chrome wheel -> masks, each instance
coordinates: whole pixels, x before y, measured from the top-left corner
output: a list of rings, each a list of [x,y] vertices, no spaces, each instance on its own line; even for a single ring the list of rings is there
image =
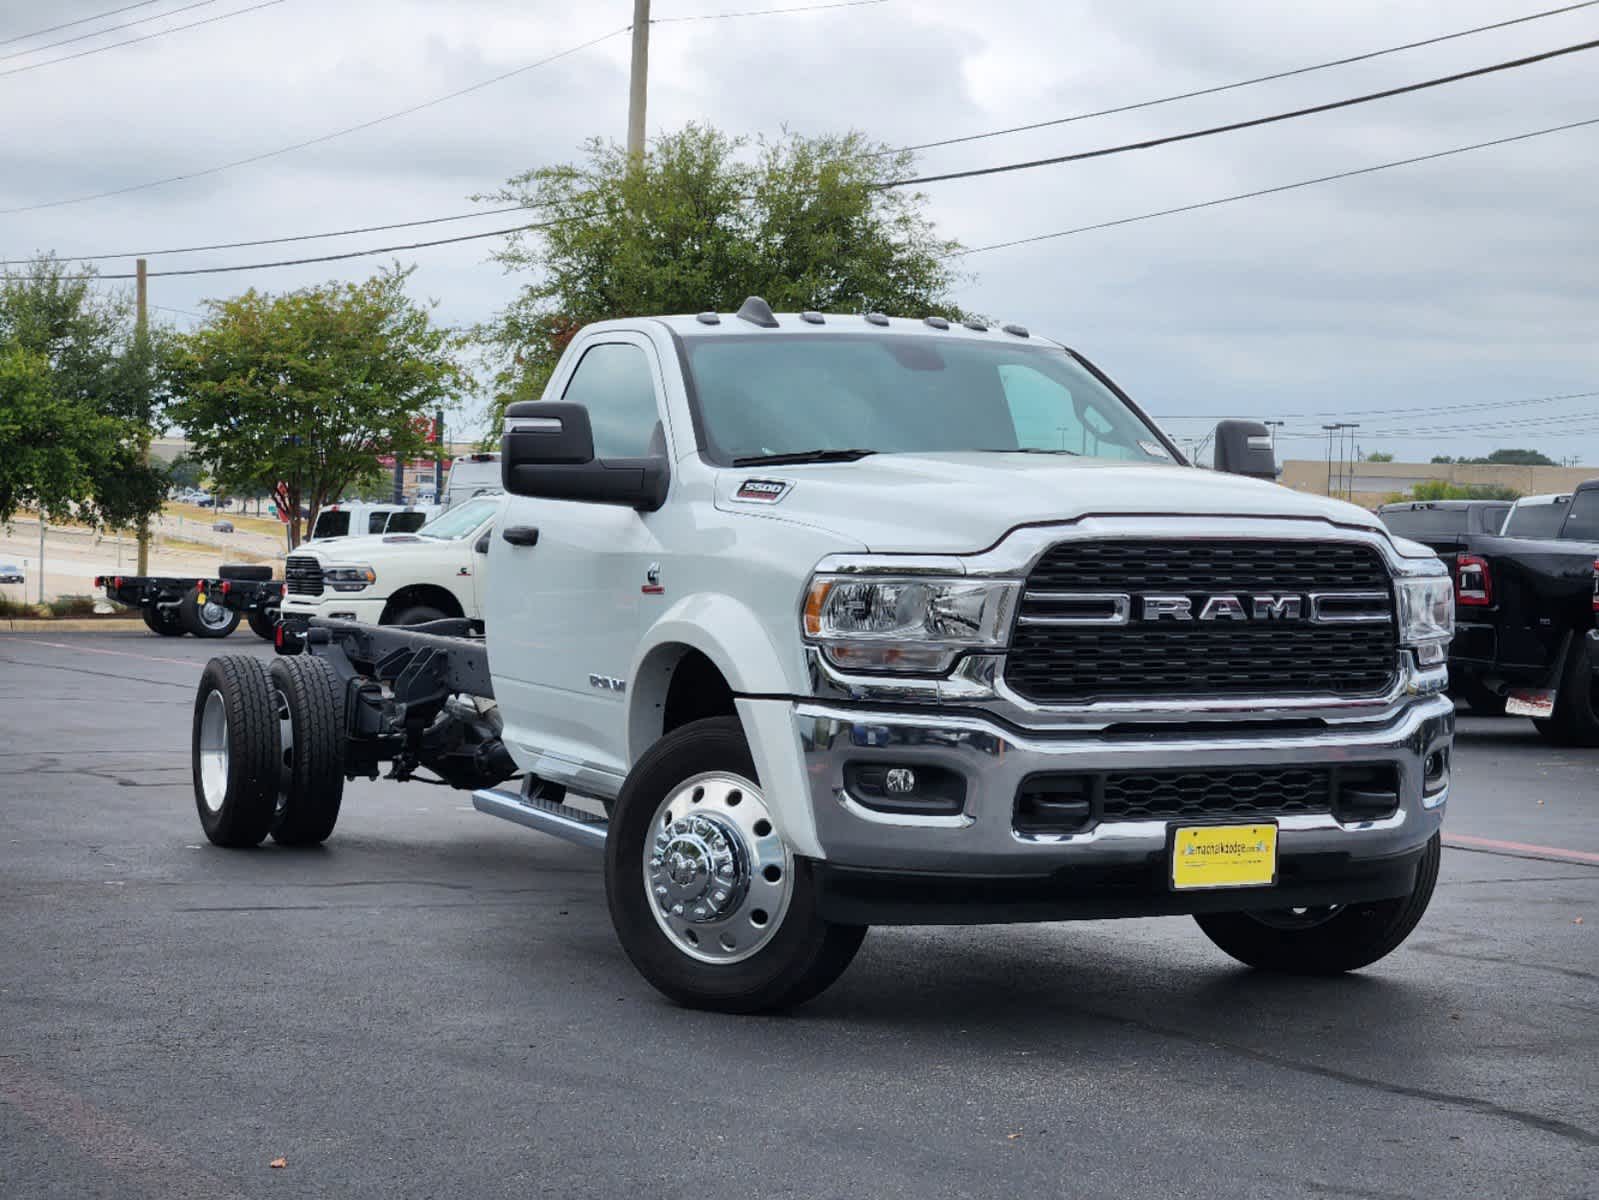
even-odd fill
[[[281,689],[274,687],[271,692],[279,730],[280,764],[275,812],[281,813],[287,804],[293,778],[294,754],[294,734],[288,697]]]
[[[220,629],[227,625],[231,616],[230,610],[225,606],[208,598],[206,602],[197,608],[198,619],[207,629]]]
[[[226,794],[229,769],[228,726],[224,699],[220,691],[213,690],[207,695],[202,712],[199,741],[200,777],[202,801],[211,812],[221,811]]]
[[[685,780],[657,809],[644,842],[643,879],[652,915],[673,946],[690,958],[715,965],[743,961],[761,949],[781,925],[791,897],[793,864],[790,850],[776,832],[758,785],[732,773],[708,773]]]

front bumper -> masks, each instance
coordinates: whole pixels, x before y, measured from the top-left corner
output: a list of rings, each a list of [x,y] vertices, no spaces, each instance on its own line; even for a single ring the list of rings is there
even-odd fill
[[[865,920],[868,907],[874,921],[926,922],[1106,916],[1341,903],[1408,893],[1419,853],[1440,827],[1448,793],[1447,775],[1424,788],[1424,762],[1436,751],[1448,751],[1454,729],[1453,703],[1441,694],[1417,698],[1379,724],[1239,734],[1188,729],[1114,738],[1091,732],[1062,736],[1016,731],[981,716],[898,712],[807,702],[792,703],[791,716],[821,859],[817,872],[828,912],[836,919]],[[1073,833],[1026,833],[1015,828],[1016,796],[1023,781],[1041,773],[1267,766],[1392,764],[1397,774],[1400,804],[1388,817],[1346,822],[1331,814],[1299,813],[1275,816],[1279,832],[1279,883],[1276,887],[1173,893],[1166,883],[1172,827],[1241,819],[1233,817],[1105,821]],[[874,811],[845,789],[846,764],[941,767],[965,779],[965,804],[958,816],[920,816]]]
[[[314,617],[351,620],[378,625],[386,604],[386,598],[366,598],[355,595],[330,592],[314,598],[289,595],[283,598],[280,611],[282,621],[302,626]]]

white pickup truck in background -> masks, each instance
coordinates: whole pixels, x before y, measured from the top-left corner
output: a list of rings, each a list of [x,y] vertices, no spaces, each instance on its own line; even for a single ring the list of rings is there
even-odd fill
[[[206,835],[220,846],[319,842],[333,831],[346,777],[430,771],[473,794],[479,810],[603,851],[609,912],[623,949],[646,978],[678,1002],[733,1012],[795,1005],[825,989],[851,962],[869,926],[1188,915],[1224,951],[1258,968],[1318,975],[1361,968],[1394,950],[1421,920],[1437,879],[1454,722],[1444,666],[1453,626],[1453,583],[1436,555],[1350,504],[1281,489],[1264,426],[1228,421],[1216,427],[1216,471],[1196,469],[1126,395],[1076,352],[1015,325],[774,312],[754,297],[736,313],[609,321],[578,332],[539,401],[510,406],[503,446],[504,498],[467,500],[409,539],[364,539],[292,555],[284,613],[313,617],[302,635],[286,622],[278,659],[213,658],[200,681],[194,716],[195,803]],[[410,589],[422,554],[436,565],[427,595],[393,589],[401,557]],[[465,619],[417,629],[376,626],[443,615],[443,593]]]
[[[286,557],[281,619],[298,623],[317,616],[382,624],[416,624],[452,617],[480,618],[483,604],[489,527],[503,500],[499,495],[484,495],[452,506],[413,532],[306,542]]]

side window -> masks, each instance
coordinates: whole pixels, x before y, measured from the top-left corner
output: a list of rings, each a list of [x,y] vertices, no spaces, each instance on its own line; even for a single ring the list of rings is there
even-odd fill
[[[638,346],[625,343],[603,343],[586,350],[563,394],[564,400],[586,406],[592,425],[596,458],[629,458],[646,456],[659,417],[652,368],[646,353]]]
[[[384,532],[386,518],[388,514],[380,511],[370,514],[368,520],[368,528],[367,532],[370,534],[379,534]]]

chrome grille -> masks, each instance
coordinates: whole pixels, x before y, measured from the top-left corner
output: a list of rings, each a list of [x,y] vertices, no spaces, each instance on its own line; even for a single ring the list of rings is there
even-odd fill
[[[1095,701],[1250,696],[1334,695],[1348,697],[1379,694],[1393,684],[1397,655],[1392,582],[1377,550],[1361,543],[1233,540],[1200,541],[1061,542],[1047,551],[1028,578],[1005,668],[1005,680],[1020,697],[1039,704],[1069,704]],[[1196,618],[1211,597],[1221,597],[1237,610],[1230,619],[1149,619],[1143,600],[1190,600]],[[1285,595],[1299,598],[1296,607],[1272,610]]]
[[[299,556],[291,555],[285,561],[285,580],[288,595],[319,596],[324,593],[323,572],[319,559],[311,556]]]

